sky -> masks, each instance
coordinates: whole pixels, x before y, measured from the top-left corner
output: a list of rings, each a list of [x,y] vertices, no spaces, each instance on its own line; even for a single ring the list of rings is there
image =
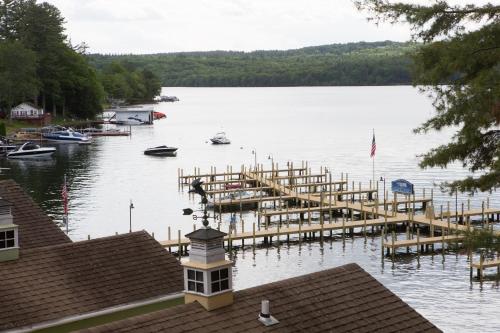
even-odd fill
[[[84,42],[89,46],[89,52],[112,54],[133,53],[137,54],[190,51],[225,50],[237,50],[244,51],[278,49],[289,49],[326,44],[365,41],[378,41],[382,40],[405,41],[410,39],[409,26],[385,24],[378,26],[365,20],[368,13],[358,12],[351,0],[44,0],[59,8],[66,21],[66,33],[74,45]]]

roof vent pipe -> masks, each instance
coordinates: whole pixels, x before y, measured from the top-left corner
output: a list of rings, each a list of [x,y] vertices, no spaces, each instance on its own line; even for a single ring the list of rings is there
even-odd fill
[[[270,304],[269,300],[262,300],[261,305],[261,312],[260,312],[258,320],[266,326],[269,326],[274,325],[279,323],[279,321],[270,314]]]

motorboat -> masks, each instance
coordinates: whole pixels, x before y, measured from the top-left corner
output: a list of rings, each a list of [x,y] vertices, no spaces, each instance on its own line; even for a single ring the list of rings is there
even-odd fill
[[[180,100],[175,96],[160,96],[160,101],[163,102],[175,102]]]
[[[213,144],[230,144],[231,142],[226,136],[225,132],[220,132],[210,139]]]
[[[178,148],[174,147],[169,147],[165,145],[161,145],[163,146],[159,146],[151,148],[146,149],[144,152],[145,155],[160,156],[176,156],[176,155]]]
[[[43,133],[43,137],[48,140],[50,141],[70,143],[74,143],[90,141],[90,137],[87,136],[79,132],[74,131],[74,130],[70,128],[68,129],[55,131]]]
[[[223,187],[227,190],[235,189],[239,189],[243,187],[242,186],[241,183],[230,183],[228,184],[227,184]]]
[[[56,151],[56,147],[41,147],[38,145],[31,142],[26,142],[17,149],[7,153],[7,158],[36,158],[47,157],[51,155]]]
[[[224,196],[219,197],[215,197],[212,199],[210,199],[207,205],[208,208],[214,208],[219,200],[222,201],[227,201],[225,200],[234,201],[263,197],[268,196],[262,191],[246,191],[242,189],[241,189],[234,192]]]

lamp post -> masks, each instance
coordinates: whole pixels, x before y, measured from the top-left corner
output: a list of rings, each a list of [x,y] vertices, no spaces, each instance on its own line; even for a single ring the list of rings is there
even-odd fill
[[[253,148],[252,153],[254,156],[254,168],[257,169],[257,152],[255,148]]]
[[[383,181],[383,197],[385,201],[386,199],[386,181],[385,177],[382,177],[381,175],[380,180],[381,181]]]
[[[133,204],[132,200],[130,200],[129,211],[129,230],[130,234],[132,231],[132,209],[134,209],[135,208]]]
[[[268,160],[271,160],[272,164],[274,164],[274,156],[271,154],[268,155]]]

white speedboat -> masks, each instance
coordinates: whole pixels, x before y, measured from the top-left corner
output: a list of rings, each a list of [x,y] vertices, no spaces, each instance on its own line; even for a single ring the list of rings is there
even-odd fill
[[[7,153],[7,158],[38,158],[51,156],[57,149],[53,147],[41,147],[38,145],[31,142],[26,142],[17,149],[13,151]]]
[[[90,141],[90,137],[87,136],[79,132],[76,132],[70,128],[68,129],[49,132],[44,133],[43,136],[47,140],[56,142],[73,143],[86,142]]]
[[[160,156],[176,156],[176,151],[177,153],[178,148],[174,147],[167,147],[166,145],[162,145],[162,146],[155,147],[146,149],[144,152],[145,155]]]
[[[213,144],[230,144],[231,142],[226,136],[225,132],[220,132],[210,139]]]

